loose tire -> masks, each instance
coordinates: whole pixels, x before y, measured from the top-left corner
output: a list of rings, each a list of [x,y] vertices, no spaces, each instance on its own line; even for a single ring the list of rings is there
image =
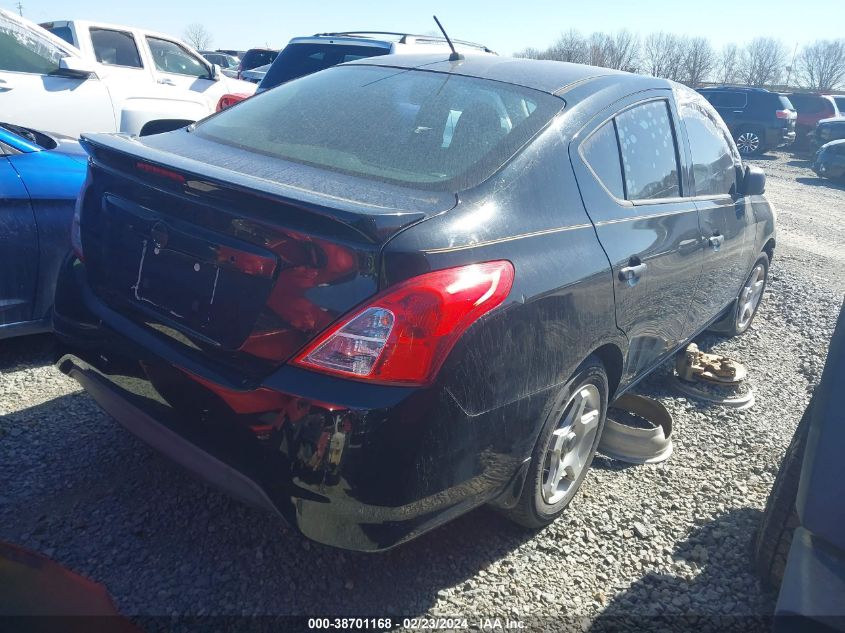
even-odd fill
[[[769,256],[765,252],[760,254],[734,302],[726,315],[712,326],[710,330],[731,337],[739,336],[748,330],[759,308],[768,281],[769,261]]]
[[[534,449],[522,493],[516,505],[505,513],[512,521],[529,528],[541,528],[553,522],[564,510],[574,497],[584,478],[597,448],[605,421],[608,397],[608,380],[603,366],[597,358],[591,356],[580,365],[573,376],[562,389],[550,408]]]
[[[760,131],[752,127],[746,127],[739,130],[735,137],[735,141],[740,154],[747,157],[761,155],[765,149]]]
[[[799,424],[783,459],[765,507],[763,517],[756,536],[754,548],[754,558],[756,567],[761,580],[768,589],[777,590],[782,582],[794,530],[799,524],[796,506],[796,502],[807,437],[811,404],[807,409]]]

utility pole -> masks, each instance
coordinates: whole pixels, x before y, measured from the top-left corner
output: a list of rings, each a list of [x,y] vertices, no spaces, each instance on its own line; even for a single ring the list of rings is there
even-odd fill
[[[17,8],[21,17],[23,16],[22,11],[23,6],[22,6],[21,2],[17,2],[16,5]]]
[[[789,84],[795,64],[796,57],[799,44],[796,42],[793,53],[791,64],[787,68],[788,72],[786,80],[786,86],[788,89]]]

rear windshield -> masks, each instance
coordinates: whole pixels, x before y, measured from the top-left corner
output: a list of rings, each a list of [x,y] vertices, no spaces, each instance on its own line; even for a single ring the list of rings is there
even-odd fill
[[[407,186],[456,191],[472,186],[490,175],[545,126],[565,104],[559,97],[509,84],[441,73],[371,66],[355,65],[332,68],[288,83],[245,101],[197,124],[194,133],[216,141],[287,160]]]
[[[249,70],[254,68],[272,63],[274,59],[278,56],[278,51],[262,50],[251,50],[246,53],[241,62],[242,70]]]
[[[368,57],[382,55],[389,53],[389,48],[369,46],[341,45],[318,43],[298,43],[288,45],[281,52],[260,86],[261,90],[269,89],[296,78],[300,77],[346,62]]]
[[[784,95],[779,95],[779,101],[782,109],[789,110],[795,110],[795,108],[788,97]]]

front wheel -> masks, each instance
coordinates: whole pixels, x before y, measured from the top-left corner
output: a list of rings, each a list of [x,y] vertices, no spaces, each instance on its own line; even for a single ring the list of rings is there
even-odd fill
[[[608,397],[608,380],[603,366],[598,359],[591,357],[580,365],[573,376],[562,389],[550,408],[534,449],[522,493],[515,507],[505,513],[509,518],[519,524],[531,528],[539,528],[550,524],[563,512],[578,490],[593,459],[605,421]]]

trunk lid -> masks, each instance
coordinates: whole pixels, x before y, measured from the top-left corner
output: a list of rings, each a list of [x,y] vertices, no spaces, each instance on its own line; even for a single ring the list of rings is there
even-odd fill
[[[92,160],[82,198],[81,232],[88,278],[94,293],[111,309],[170,340],[184,352],[208,357],[213,362],[259,373],[280,364],[340,316],[378,291],[380,249],[391,237],[408,226],[455,206],[455,194],[412,190],[300,165],[226,146],[181,131],[138,139],[114,135],[93,135],[82,138]]]

